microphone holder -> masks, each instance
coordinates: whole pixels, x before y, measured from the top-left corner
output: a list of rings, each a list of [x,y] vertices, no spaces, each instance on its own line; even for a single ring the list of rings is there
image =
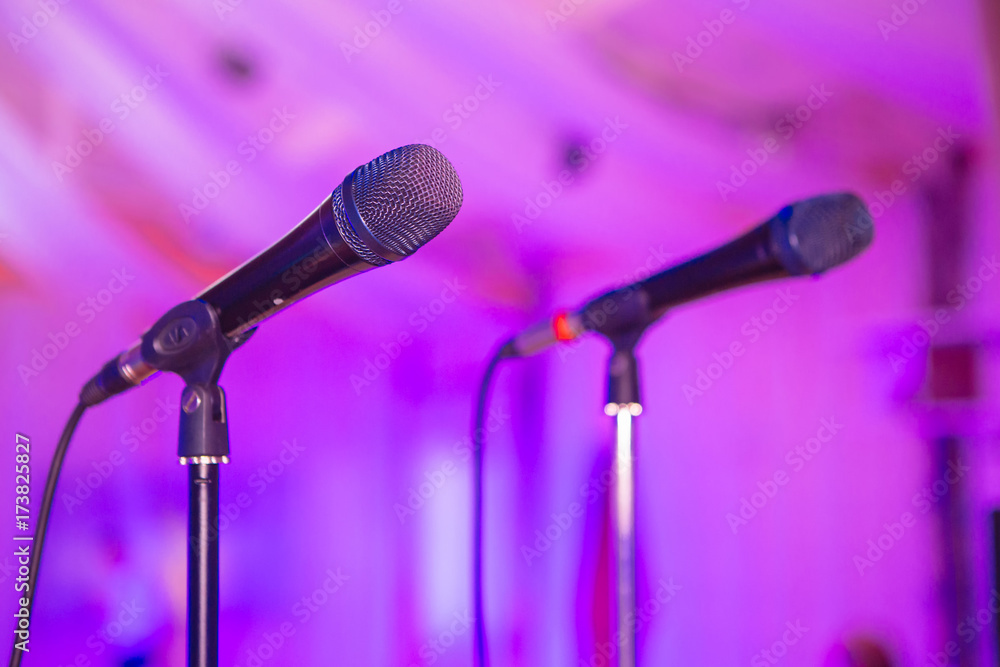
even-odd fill
[[[142,336],[142,358],[155,369],[178,374],[187,383],[182,393],[178,453],[182,465],[189,466],[188,591],[188,651],[187,663],[189,667],[218,667],[219,625],[219,546],[218,539],[220,463],[229,463],[229,440],[225,395],[218,382],[224,364],[231,352],[248,340],[254,329],[230,339],[223,334],[215,309],[203,301],[193,300],[175,306]]]

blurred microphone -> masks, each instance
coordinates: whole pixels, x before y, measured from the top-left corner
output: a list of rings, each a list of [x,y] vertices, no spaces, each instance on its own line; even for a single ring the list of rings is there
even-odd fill
[[[598,297],[577,311],[560,313],[554,318],[523,331],[505,345],[501,354],[508,357],[530,355],[558,342],[572,340],[588,330],[611,336],[640,331],[671,307],[725,290],[770,279],[822,273],[855,257],[871,244],[874,234],[873,220],[864,203],[853,194],[842,193],[818,196],[787,206],[771,219],[726,245],[641,281]]]
[[[194,298],[213,306],[224,334],[238,344],[263,320],[321,289],[365,271],[403,259],[439,234],[456,217],[463,200],[462,186],[454,168],[444,155],[428,145],[408,145],[386,153],[352,172],[315,211],[272,246],[229,273]],[[141,383],[156,372],[143,358],[141,340],[110,362],[82,389],[80,399],[86,405],[93,405]]]

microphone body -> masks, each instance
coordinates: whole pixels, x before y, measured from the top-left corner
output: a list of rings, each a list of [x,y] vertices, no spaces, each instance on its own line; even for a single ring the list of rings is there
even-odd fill
[[[262,321],[317,291],[359,273],[375,268],[352,250],[337,230],[334,221],[331,195],[303,221],[269,248],[243,264],[201,292],[196,298],[204,301],[216,309],[223,332],[228,336],[244,333]]]
[[[249,338],[257,324],[323,288],[363,272],[401,260],[442,231],[456,215],[462,203],[462,187],[453,166],[440,152],[428,146],[414,145],[398,148],[355,170],[314,211],[276,243],[215,282],[194,298],[212,307],[221,330],[235,348]],[[108,364],[81,390],[81,401],[90,406],[137,385],[157,372],[142,352],[142,338]]]
[[[770,220],[723,246],[645,279],[597,297],[576,311],[557,314],[555,318],[527,328],[509,341],[501,351],[504,356],[529,356],[559,342],[572,340],[590,330],[612,338],[638,334],[672,307],[733,288],[773,279],[801,275],[816,275],[847,261],[861,252],[872,242],[874,229],[871,217],[863,202],[853,194],[835,194],[817,197],[785,207]]]

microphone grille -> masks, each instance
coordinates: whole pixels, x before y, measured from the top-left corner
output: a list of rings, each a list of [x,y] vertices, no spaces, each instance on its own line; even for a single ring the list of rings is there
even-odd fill
[[[462,186],[455,168],[443,154],[431,146],[416,144],[401,147],[388,152],[354,171],[353,199],[359,216],[367,230],[382,249],[370,247],[352,226],[345,212],[341,185],[333,192],[333,207],[338,230],[349,246],[364,260],[377,266],[388,264],[388,260],[381,256],[387,250],[399,256],[408,256],[441,232],[457,215],[463,200]]]
[[[864,202],[852,193],[837,193],[810,198],[786,207],[773,219],[776,225],[774,238],[778,245],[778,253],[787,270],[793,275],[800,275],[821,273],[846,262],[858,255],[872,243],[874,236],[874,221]]]

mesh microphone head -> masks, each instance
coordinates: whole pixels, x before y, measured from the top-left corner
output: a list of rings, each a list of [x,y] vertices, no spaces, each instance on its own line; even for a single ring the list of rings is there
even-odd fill
[[[870,245],[874,236],[874,222],[864,202],[852,193],[840,193],[814,197],[785,207],[770,222],[775,253],[791,275],[804,275],[821,273],[846,262],[858,255]]]
[[[338,230],[348,245],[363,259],[373,265],[380,266],[410,255],[441,232],[457,214],[463,201],[462,187],[456,171],[446,157],[433,147],[417,144],[397,148],[356,169],[332,194],[333,213]]]

